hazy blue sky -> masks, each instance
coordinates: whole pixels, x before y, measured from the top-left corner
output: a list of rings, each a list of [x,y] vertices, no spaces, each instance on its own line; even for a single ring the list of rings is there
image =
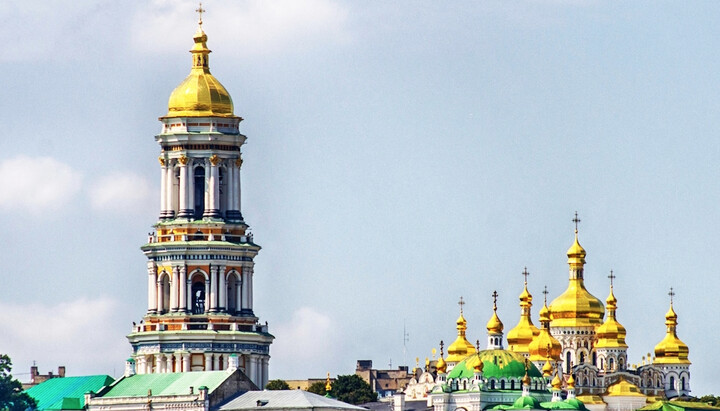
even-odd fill
[[[680,336],[690,347],[692,394],[717,393],[720,285],[717,262],[720,191],[718,176],[720,117],[719,2],[506,0],[476,2],[287,0],[204,1],[212,73],[230,90],[248,142],[244,149],[243,213],[263,249],[256,260],[255,310],[277,338],[271,349],[271,378],[303,378],[352,373],[357,359],[372,359],[377,367],[403,363],[403,323],[408,331],[407,363],[454,339],[459,295],[467,300],[468,338],[484,342],[494,289],[499,292],[499,314],[508,332],[518,321],[523,266],[528,266],[535,324],[545,284],[554,299],[567,285],[566,251],[573,239],[573,212],[580,214],[580,242],[587,249],[586,285],[603,302],[608,293],[608,272],[614,269],[619,321],[627,327],[630,363],[638,363],[664,336],[669,287],[675,287]],[[10,353],[21,380],[35,359],[43,373],[65,364],[70,374],[120,373],[131,349],[124,336],[144,314],[147,302],[145,258],[139,250],[159,212],[159,148],[154,140],[171,91],[189,73],[192,36],[196,28],[195,1],[158,0],[142,2],[5,0],[0,4],[1,66],[0,219],[1,226],[0,351]]]

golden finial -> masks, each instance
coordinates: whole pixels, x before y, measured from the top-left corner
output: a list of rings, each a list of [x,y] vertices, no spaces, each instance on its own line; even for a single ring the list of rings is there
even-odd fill
[[[524,277],[524,284],[527,288],[527,277],[531,274],[527,271],[527,267],[524,267],[524,272],[523,270],[522,274]]]
[[[459,301],[458,304],[460,307],[460,313],[462,316],[463,312],[463,307],[466,303],[464,301],[462,296],[461,296]]]
[[[332,387],[330,378],[330,374],[328,371],[326,379],[326,384],[325,388],[326,392],[330,392],[332,389]]]
[[[435,357],[437,352],[436,348],[432,348],[431,352],[432,354],[432,359],[435,360]]]
[[[199,19],[198,22],[199,26],[202,26],[203,22],[202,18],[202,14],[207,11],[202,7],[202,2],[199,3],[199,8],[195,10],[199,15]]]
[[[577,238],[578,230],[578,223],[582,221],[578,218],[578,214],[576,210],[575,212],[575,216],[573,220],[572,220],[575,224],[575,232]]]
[[[614,274],[612,268],[610,271],[610,275],[608,277],[610,280],[610,287],[612,290],[613,286],[613,280],[617,277]]]
[[[499,294],[498,294],[496,290],[494,290],[492,295],[493,299],[493,309],[496,313],[497,309],[497,298]]]
[[[670,287],[670,292],[668,294],[670,297],[670,301],[671,307],[673,304],[673,298],[675,295],[675,291],[674,293],[673,287]]]
[[[419,357],[416,357],[416,368],[419,368]]]

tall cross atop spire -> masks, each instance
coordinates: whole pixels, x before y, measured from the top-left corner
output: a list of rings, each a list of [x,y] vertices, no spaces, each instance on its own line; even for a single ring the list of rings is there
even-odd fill
[[[458,304],[460,307],[460,312],[462,315],[463,311],[463,307],[466,303],[464,301],[462,296],[461,296],[459,301]]]
[[[616,277],[613,272],[613,270],[610,270],[610,275],[608,277],[610,280],[610,287],[613,288],[613,281]]]
[[[527,267],[524,267],[524,272],[523,270],[522,274],[524,277],[524,282],[527,287],[527,277],[528,277],[530,273],[527,271]]]
[[[670,292],[668,294],[670,297],[671,306],[673,303],[673,297],[676,295],[673,289],[673,287],[671,287],[670,290]]]
[[[195,10],[199,15],[199,18],[198,23],[201,27],[203,23],[202,16],[202,14],[207,11],[202,7],[202,3],[200,1],[199,6],[200,7]]]
[[[575,224],[575,232],[577,235],[578,231],[578,223],[582,221],[578,218],[578,214],[576,210],[575,212],[575,216],[573,220],[572,220]]]
[[[542,293],[544,294],[544,300],[546,306],[547,304],[547,295],[550,293],[547,291],[547,287],[545,284],[544,289]]]
[[[499,294],[498,294],[496,290],[494,290],[492,296],[494,300],[493,301],[493,308],[495,312],[497,309],[497,298]]]

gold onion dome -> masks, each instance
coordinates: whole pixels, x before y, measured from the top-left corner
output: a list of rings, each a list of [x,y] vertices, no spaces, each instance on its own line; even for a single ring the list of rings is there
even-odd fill
[[[190,51],[192,55],[192,66],[190,74],[179,84],[171,94],[169,100],[167,117],[205,117],[209,116],[220,117],[236,117],[233,113],[233,103],[230,95],[221,83],[209,72],[209,50],[206,44],[207,36],[202,29],[202,20],[194,36],[194,46]]]
[[[503,332],[504,326],[502,322],[499,318],[497,314],[497,307],[496,302],[493,307],[493,314],[490,319],[487,323],[486,326],[488,333],[495,334],[499,334]]]
[[[617,300],[614,295],[612,286],[611,284],[610,293],[607,299],[606,298],[607,317],[606,321],[596,330],[597,342],[594,348],[629,348],[625,341],[626,335],[626,329],[616,319]]]
[[[689,350],[688,346],[677,337],[676,329],[677,325],[677,315],[674,310],[673,305],[671,300],[670,308],[666,315],[666,322],[667,330],[664,339],[654,348],[655,356],[654,364],[691,364],[688,358]]]
[[[445,373],[447,368],[447,365],[443,358],[444,355],[443,350],[443,343],[441,340],[440,345],[440,354],[439,358],[436,363],[436,369],[438,373]]]
[[[518,324],[512,329],[507,334],[508,349],[515,352],[522,353],[530,352],[528,346],[532,342],[533,338],[539,335],[540,331],[532,322],[531,315],[532,297],[527,288],[527,281],[525,281],[525,285],[523,290],[519,297],[520,300],[521,314]],[[528,274],[526,270],[523,274]]]
[[[567,388],[570,389],[574,389],[575,387],[575,380],[572,374],[570,374],[567,380]]]
[[[550,328],[549,330],[551,313],[546,303],[545,303],[539,313],[542,326],[539,333],[528,346],[529,353],[531,361],[541,361],[548,358],[556,361],[560,360],[562,349],[560,342],[550,334]]]
[[[547,377],[551,375],[553,370],[553,368],[548,358],[545,363],[542,369],[543,375],[543,376]]]
[[[551,302],[550,306],[552,311],[551,318],[553,327],[563,327],[596,326],[601,324],[604,316],[604,306],[600,300],[588,292],[584,285],[583,276],[583,267],[585,263],[586,252],[579,243],[576,229],[574,242],[567,252],[570,269],[570,278],[568,287],[564,293]]]
[[[558,375],[557,372],[554,377],[551,382],[551,383],[553,390],[561,390],[562,384],[561,380]]]
[[[456,322],[456,326],[458,333],[456,340],[448,347],[448,356],[446,360],[448,362],[458,362],[464,359],[468,355],[477,352],[476,348],[466,339],[467,322],[463,316],[462,305],[466,304],[461,299],[459,303],[461,307],[460,314]]]
[[[645,396],[637,386],[627,381],[624,377],[620,377],[618,381],[611,385],[607,389],[607,396],[617,396],[626,397],[628,396],[645,397]]]

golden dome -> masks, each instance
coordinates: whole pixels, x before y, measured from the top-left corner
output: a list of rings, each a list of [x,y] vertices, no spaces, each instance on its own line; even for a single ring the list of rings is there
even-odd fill
[[[486,326],[487,329],[489,333],[494,333],[498,334],[503,332],[504,326],[499,317],[498,317],[496,312],[494,312],[491,318],[488,322]]]
[[[677,337],[676,329],[677,325],[677,315],[674,310],[671,302],[669,310],[666,315],[666,322],[667,330],[664,339],[654,348],[655,356],[654,364],[691,364],[688,358],[689,350],[688,346]]]
[[[572,374],[570,374],[567,380],[567,388],[570,389],[574,389],[575,387],[575,380]]]
[[[441,340],[440,345],[440,354],[439,358],[436,363],[436,369],[438,373],[445,373],[447,368],[447,365],[443,358],[444,355],[443,350],[443,343]]]
[[[594,348],[629,348],[625,341],[626,333],[626,329],[616,319],[617,300],[614,295],[613,290],[611,285],[610,293],[606,301],[607,305],[607,311],[608,315],[606,321],[596,329],[597,341]]]
[[[532,296],[528,291],[527,286],[525,282],[525,286],[520,296],[521,315],[518,324],[507,333],[508,349],[515,352],[524,354],[529,352],[528,345],[532,342],[533,338],[539,335],[540,331],[532,322],[531,316]]]
[[[637,386],[625,380],[622,376],[618,381],[608,387],[606,396],[621,396],[625,397],[628,396],[645,397]]]
[[[525,386],[530,386],[531,382],[531,378],[529,376],[527,371],[522,379],[522,384]]]
[[[473,345],[466,339],[467,322],[465,319],[461,309],[461,313],[456,322],[456,326],[458,331],[458,335],[456,339],[448,348],[448,356],[446,360],[448,362],[458,362],[465,358],[467,355],[475,353],[477,351]]]
[[[562,382],[557,373],[556,373],[554,377],[551,382],[551,383],[553,390],[560,390],[562,386]]]
[[[210,50],[206,47],[207,36],[200,25],[193,37],[194,45],[191,51],[193,61],[190,73],[171,94],[168,103],[168,112],[165,117],[235,117],[233,113],[233,101],[224,86],[209,72],[209,56]]]
[[[587,291],[584,285],[583,276],[586,252],[579,244],[576,230],[575,241],[568,251],[568,263],[570,267],[570,278],[568,287],[564,293],[551,302],[551,327],[570,327],[597,326],[601,324],[604,316],[604,307],[601,301]]]
[[[549,358],[559,362],[562,351],[562,347],[559,341],[550,334],[549,326],[551,313],[546,304],[543,307],[540,311],[540,321],[542,325],[540,332],[532,341],[528,347],[531,362],[532,361],[541,361]]]
[[[547,377],[551,375],[553,370],[553,368],[549,360],[546,360],[546,361],[542,369],[543,375],[543,376]]]

